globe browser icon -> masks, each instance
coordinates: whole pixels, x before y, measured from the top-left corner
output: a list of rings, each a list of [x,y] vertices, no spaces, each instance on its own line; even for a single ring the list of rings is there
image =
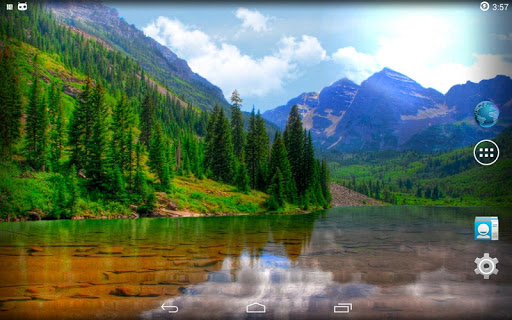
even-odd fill
[[[499,116],[499,109],[495,104],[490,101],[482,101],[476,106],[474,110],[474,114],[475,120],[477,124],[484,128],[488,128],[493,126],[497,123]]]

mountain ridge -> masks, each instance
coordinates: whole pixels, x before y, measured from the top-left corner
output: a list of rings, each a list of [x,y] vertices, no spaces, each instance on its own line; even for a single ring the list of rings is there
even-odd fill
[[[136,60],[140,63],[144,70],[154,76],[156,80],[173,89],[179,98],[183,99],[203,109],[211,110],[216,103],[225,107],[229,105],[220,89],[198,74],[192,71],[185,60],[178,57],[175,53],[152,38],[147,36],[133,25],[128,23],[124,18],[120,17],[117,9],[105,6],[101,1],[84,2],[80,1],[70,0],[66,1],[50,1],[45,4],[56,17],[69,26],[76,28],[104,42]]]
[[[285,104],[263,113],[264,118],[275,123],[282,129],[292,105],[297,104],[304,120],[304,129],[311,130],[316,147],[328,150],[333,149],[341,151],[398,150],[410,149],[426,152],[436,152],[465,146],[474,139],[488,139],[495,136],[512,121],[512,78],[501,75],[475,83],[469,82],[453,86],[445,95],[432,88],[425,88],[411,78],[387,67],[375,73],[358,85],[346,78],[339,79],[318,92],[307,93],[308,97],[318,97],[312,101],[304,98],[305,93],[291,99]],[[483,130],[473,121],[473,109],[479,101],[490,100],[497,104],[501,112],[499,124],[491,129]],[[451,137],[460,137],[460,141],[446,140]]]

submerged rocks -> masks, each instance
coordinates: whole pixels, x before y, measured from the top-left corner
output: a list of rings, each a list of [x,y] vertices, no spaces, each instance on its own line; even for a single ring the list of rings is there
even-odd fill
[[[141,290],[141,288],[139,287],[127,286],[125,287],[118,287],[111,291],[110,294],[111,295],[125,297],[156,297],[160,296],[159,294],[145,290]]]
[[[119,255],[123,253],[123,247],[106,247],[104,248],[100,248],[102,249],[98,250],[97,254],[110,255]]]

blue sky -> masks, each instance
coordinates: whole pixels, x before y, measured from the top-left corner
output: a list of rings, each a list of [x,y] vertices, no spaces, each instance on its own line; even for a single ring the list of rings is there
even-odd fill
[[[410,77],[426,87],[432,87],[444,93],[453,85],[471,80],[475,82],[502,74],[512,76],[512,28],[509,21],[512,17],[512,7],[506,12],[481,11],[478,3],[408,5],[404,3],[366,4],[361,5],[322,3],[317,5],[300,3],[260,4],[252,2],[247,4],[221,3],[214,4],[154,3],[115,2],[107,5],[118,9],[120,16],[185,59],[193,70],[221,88],[228,99],[234,89],[238,90],[244,100],[243,109],[248,111],[254,106],[263,111],[283,104],[303,92],[318,91],[344,76],[358,83],[385,67],[389,67]]]

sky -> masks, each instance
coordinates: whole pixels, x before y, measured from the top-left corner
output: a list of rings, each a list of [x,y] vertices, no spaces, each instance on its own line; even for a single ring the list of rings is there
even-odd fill
[[[236,88],[244,101],[241,109],[249,111],[254,107],[262,111],[272,109],[305,92],[316,92],[338,80],[345,77],[359,84],[373,74],[387,67],[404,74],[426,87],[431,87],[445,94],[452,85],[492,78],[499,74],[512,75],[512,6],[505,12],[481,11],[478,3],[427,4],[385,3],[342,4],[326,3],[245,3],[188,4],[184,2],[170,3],[113,2],[106,5],[116,8],[125,20],[170,49],[188,62],[191,69],[222,89],[227,101]]]

